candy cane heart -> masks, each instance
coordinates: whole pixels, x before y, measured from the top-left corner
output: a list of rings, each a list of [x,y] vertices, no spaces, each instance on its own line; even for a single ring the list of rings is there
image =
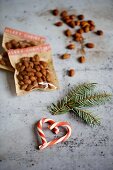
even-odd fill
[[[43,131],[41,131],[42,132],[42,133],[40,133],[40,129],[39,131],[38,126],[37,128],[41,138],[42,138],[42,145],[39,146],[39,149],[43,149],[50,146],[57,144],[57,143],[66,141],[71,135],[71,130],[72,132],[70,125],[66,122],[56,122],[55,124],[55,122],[48,128],[53,131],[54,129],[60,127],[58,126],[62,127],[66,127],[65,128],[67,132],[63,137],[58,138],[51,140],[53,141],[47,142],[46,140],[45,133],[44,135]],[[43,139],[44,137],[44,141]],[[42,134],[43,133],[43,135]]]

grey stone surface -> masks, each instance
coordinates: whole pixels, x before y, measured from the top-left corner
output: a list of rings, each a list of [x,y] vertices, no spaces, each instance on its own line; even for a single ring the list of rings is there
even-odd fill
[[[71,114],[67,114],[58,116],[52,116],[47,110],[47,106],[56,101],[65,94],[69,86],[82,82],[95,82],[99,84],[99,89],[113,93],[113,0],[83,0],[70,0],[27,0],[0,0],[0,32],[2,36],[5,26],[6,26],[33,33],[46,36],[48,42],[52,45],[54,63],[61,87],[59,91],[45,93],[36,91],[21,97],[17,97],[15,93],[13,74],[4,70],[0,70],[0,170],[113,170],[113,101],[112,101],[104,106],[93,108],[94,113],[101,117],[101,126],[92,128],[85,125],[75,118],[75,116]],[[86,17],[86,19],[92,19],[95,21],[97,29],[102,29],[104,32],[104,36],[100,38],[92,34],[87,34],[87,41],[95,42],[96,46],[93,50],[87,50],[86,56],[88,61],[84,64],[80,64],[77,62],[77,58],[80,54],[73,52],[70,60],[66,61],[60,60],[57,54],[61,54],[65,52],[65,47],[68,43],[68,40],[63,35],[62,31],[65,30],[66,26],[57,29],[53,24],[59,20],[50,14],[49,10],[56,8],[65,9],[79,13],[83,13]],[[41,117],[47,117],[55,119],[56,121],[60,121],[64,120],[70,122],[72,127],[72,136],[64,143],[57,144],[56,146],[40,151],[36,149],[37,143],[34,133],[34,125]],[[76,76],[72,78],[68,77],[65,73],[68,68],[75,68],[76,72]],[[48,131],[48,136],[54,137]]]

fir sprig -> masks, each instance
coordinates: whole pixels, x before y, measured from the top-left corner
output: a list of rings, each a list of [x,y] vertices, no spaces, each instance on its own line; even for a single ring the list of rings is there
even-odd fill
[[[107,94],[106,92],[95,92],[94,90],[96,86],[96,83],[85,83],[77,86],[73,87],[63,99],[58,101],[57,104],[53,104],[49,107],[49,111],[54,115],[65,113],[72,111],[86,123],[91,125],[100,124],[100,122],[99,118],[91,114],[91,112],[82,109],[85,108],[86,108],[103,104],[111,99],[111,94]]]

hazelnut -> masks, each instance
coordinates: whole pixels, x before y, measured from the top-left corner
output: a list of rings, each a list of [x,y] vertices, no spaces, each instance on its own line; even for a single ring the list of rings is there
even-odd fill
[[[75,75],[75,70],[74,69],[70,69],[68,73],[69,76],[72,77]]]

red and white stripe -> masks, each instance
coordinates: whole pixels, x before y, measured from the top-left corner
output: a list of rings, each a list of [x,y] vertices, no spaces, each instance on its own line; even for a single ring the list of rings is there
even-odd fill
[[[57,144],[57,143],[66,141],[71,135],[72,130],[71,129],[70,125],[66,122],[56,122],[55,124],[55,121],[51,119],[48,119],[44,118],[40,120],[37,125],[37,129],[39,133],[42,140],[42,145],[39,146],[39,149],[43,149],[50,146]],[[46,139],[44,132],[43,134],[42,128],[42,124],[45,123],[47,122],[52,126],[49,126],[49,129],[56,133],[57,135],[59,131],[58,127],[60,126],[65,127],[67,132],[66,135],[65,135],[62,137],[51,140],[53,141],[47,142]]]

